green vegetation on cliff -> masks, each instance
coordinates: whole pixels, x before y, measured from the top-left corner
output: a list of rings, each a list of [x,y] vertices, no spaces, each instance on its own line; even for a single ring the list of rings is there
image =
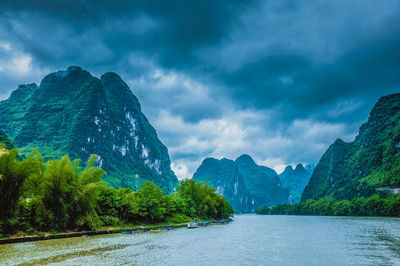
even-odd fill
[[[0,235],[10,235],[17,232],[33,233],[37,231],[61,231],[70,229],[81,230],[94,229],[102,225],[119,225],[125,223],[134,223],[143,222],[147,223],[168,222],[176,223],[188,221],[193,218],[206,219],[226,219],[232,215],[233,211],[229,203],[221,196],[215,193],[215,189],[203,183],[196,182],[192,180],[183,181],[178,187],[178,192],[170,195],[165,195],[163,190],[148,180],[137,192],[127,188],[115,189],[107,186],[101,181],[104,171],[94,165],[96,161],[96,156],[91,156],[84,168],[80,166],[80,160],[71,161],[68,155],[63,156],[60,160],[50,160],[46,162],[39,152],[35,150],[23,159],[18,156],[18,149],[9,150],[2,149],[0,155]]]
[[[383,97],[376,103],[371,112],[368,121],[362,125],[357,136],[353,142],[347,143],[339,139],[328,148],[316,166],[311,178],[302,195],[302,201],[313,199],[319,199],[325,197],[331,197],[337,199],[346,199],[350,200],[357,197],[368,197],[374,194],[377,188],[384,187],[396,187],[400,186],[400,94],[394,94]]]

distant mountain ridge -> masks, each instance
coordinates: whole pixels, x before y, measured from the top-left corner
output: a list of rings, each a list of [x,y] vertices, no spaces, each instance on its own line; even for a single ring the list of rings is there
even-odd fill
[[[116,73],[110,72],[104,74],[99,78],[93,77],[90,73],[75,66],[71,66],[65,71],[59,71],[45,76],[38,87],[36,84],[21,85],[13,92],[8,99],[0,102],[0,127],[15,143],[24,153],[36,147],[47,159],[57,158],[68,152],[72,158],[88,159],[90,154],[97,154],[97,165],[103,168],[107,173],[104,179],[115,187],[121,186],[136,189],[146,180],[152,181],[168,192],[172,192],[178,181],[170,166],[170,161],[167,149],[159,139],[155,130],[141,111],[139,101],[127,85]]]
[[[264,166],[258,166],[248,154],[244,154],[240,156],[234,161],[238,164],[240,173],[244,176],[244,180],[246,187],[254,198],[257,207],[264,205],[275,205],[281,203],[287,203],[289,196],[289,190],[282,187],[279,177],[275,171],[271,168]]]
[[[313,168],[310,164],[305,167],[300,163],[293,169],[292,165],[287,166],[283,172],[279,176],[281,181],[282,187],[289,188],[290,190],[290,196],[289,203],[296,203],[300,201],[302,193],[305,187],[308,183],[310,179]]]
[[[273,169],[263,166],[258,166],[249,155],[243,154],[234,161],[225,158],[220,160],[209,158],[205,159],[194,174],[192,179],[208,182],[217,189],[217,192],[225,196],[232,206],[237,211],[250,212],[254,212],[256,208],[265,205],[271,206],[282,203],[287,203],[289,198],[289,189],[282,187],[279,177]]]
[[[400,92],[380,98],[371,111],[367,122],[361,126],[359,132],[354,141],[348,142],[338,139],[331,145],[323,155],[315,168],[311,178],[302,195],[302,200],[315,199],[326,197],[331,197],[339,199],[350,199],[361,196],[368,196],[374,193],[378,187],[395,186],[400,186]]]
[[[242,174],[239,171],[238,165],[233,160],[225,159],[218,160],[213,158],[206,158],[202,163],[194,174],[193,179],[200,181],[210,182],[213,187],[217,189],[217,193],[224,195],[227,201],[229,201],[233,208],[238,211],[249,212],[254,210],[254,198],[251,196],[244,183]]]

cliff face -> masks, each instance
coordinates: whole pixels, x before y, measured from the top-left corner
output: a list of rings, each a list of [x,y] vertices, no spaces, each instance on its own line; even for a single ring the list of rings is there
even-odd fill
[[[373,194],[378,187],[391,186],[400,186],[400,94],[394,94],[380,98],[371,111],[368,121],[360,127],[359,133],[353,142],[346,143],[339,139],[329,147],[320,160],[315,168],[309,183],[306,187],[302,196],[302,200],[313,199],[329,196],[340,199],[349,199],[359,196],[367,196]]]
[[[131,91],[125,82],[115,73],[107,73],[98,78],[94,77],[88,72],[78,67],[70,67],[65,71],[60,71],[47,75],[41,82],[40,86],[33,84],[19,86],[7,100],[0,102],[0,129],[4,130],[24,153],[36,147],[47,159],[56,158],[68,152],[72,158],[80,158],[85,160],[92,154],[97,154],[97,165],[105,170],[107,174],[104,179],[115,187],[121,186],[136,189],[146,180],[150,180],[169,192],[173,190],[178,181],[170,166],[170,161],[167,149],[158,138],[156,132],[142,112],[138,99]]]

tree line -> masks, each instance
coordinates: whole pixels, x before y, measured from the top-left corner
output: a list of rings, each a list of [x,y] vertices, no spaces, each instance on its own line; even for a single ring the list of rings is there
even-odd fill
[[[67,154],[59,160],[50,160],[46,162],[38,151],[34,151],[23,159],[18,154],[18,149],[6,150],[3,145],[0,149],[0,236],[10,235],[19,232],[29,233],[55,231],[61,231],[69,229],[80,230],[91,230],[101,226],[118,225],[129,223],[156,223],[161,222],[178,223],[190,221],[194,218],[215,220],[226,219],[233,214],[232,207],[223,197],[215,193],[216,190],[207,184],[189,180],[182,181],[177,188],[177,192],[167,195],[155,183],[147,182],[142,185],[140,190],[134,191],[128,188],[122,188],[116,189],[108,186],[101,179],[105,172],[101,169],[95,166],[96,155],[91,156],[85,166],[81,167],[81,160],[71,160]]]
[[[271,208],[267,206],[259,207],[256,211],[257,214],[286,215],[307,215],[330,216],[391,216],[396,217],[400,216],[400,194],[395,195],[389,194],[382,195],[375,194],[367,198],[365,197],[358,197],[351,200],[339,200],[331,198],[322,198],[318,200],[311,200],[303,201],[299,203],[291,205],[285,204],[277,205]]]

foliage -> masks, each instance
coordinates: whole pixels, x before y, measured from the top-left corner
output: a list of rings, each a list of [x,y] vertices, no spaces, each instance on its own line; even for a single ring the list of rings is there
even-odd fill
[[[262,206],[256,209],[256,214],[264,215],[269,213],[270,212],[270,208],[267,206]]]
[[[38,175],[34,178],[27,179],[24,186],[26,190],[24,193],[26,197],[27,205],[25,209],[30,215],[32,226],[40,230],[63,230],[68,228],[91,229],[96,227],[99,223],[99,219],[96,212],[97,200],[97,192],[100,180],[104,172],[100,169],[94,166],[95,156],[91,157],[88,162],[86,168],[81,171],[79,166],[80,160],[70,161],[68,154],[59,160],[52,160],[47,162],[42,175]]]
[[[172,224],[176,224],[185,223],[192,221],[192,218],[189,217],[184,214],[177,213],[173,215],[172,216],[167,218],[167,222]]]
[[[165,220],[167,212],[167,199],[164,195],[164,191],[162,190],[153,183],[149,181],[147,181],[136,194],[136,198],[139,203],[139,209],[138,214],[143,220],[156,221],[161,221]]]
[[[153,183],[148,181],[136,192],[128,188],[121,188],[117,189],[107,186],[101,181],[104,171],[94,166],[96,155],[90,157],[84,169],[80,165],[80,160],[71,161],[67,154],[59,160],[50,160],[45,163],[40,153],[35,150],[23,160],[18,155],[18,150],[14,149],[10,151],[4,149],[0,156],[0,235],[17,233],[30,233],[38,231],[58,232],[70,229],[87,230],[94,229],[102,225],[109,225],[114,226],[129,223],[149,223],[164,222],[177,223],[188,222],[194,218],[203,219],[224,219],[230,217],[233,212],[229,203],[221,196],[215,193],[215,189],[206,184],[200,183],[193,180],[184,181],[179,187],[178,192],[171,195],[164,195],[164,191]]]
[[[0,156],[0,220],[4,228],[6,228],[13,223],[15,223],[14,216],[17,209],[17,204],[22,193],[21,189],[24,182],[27,178],[41,175],[40,158],[37,158],[37,154],[33,153],[25,159],[21,161],[17,160],[18,150],[16,149],[9,151],[2,149]]]
[[[184,199],[185,201],[186,214],[193,215],[202,218],[227,219],[233,214],[233,210],[231,206],[224,198],[224,197],[216,193],[215,194],[216,190],[208,184],[201,182],[197,182],[192,179],[188,179],[181,182],[178,188],[178,195]]]
[[[3,148],[10,150],[16,148],[14,144],[8,137],[8,136],[1,131],[0,132],[0,149],[2,145],[3,146],[5,147]]]
[[[373,196],[367,198],[361,197],[355,198],[351,200],[336,200],[332,198],[324,198],[317,200],[311,200],[303,201],[299,203],[291,205],[279,205],[275,206],[269,210],[261,208],[257,210],[257,214],[269,214],[292,215],[305,215],[334,216],[393,216],[400,217],[400,194],[394,195],[385,195],[382,197],[376,193]]]

